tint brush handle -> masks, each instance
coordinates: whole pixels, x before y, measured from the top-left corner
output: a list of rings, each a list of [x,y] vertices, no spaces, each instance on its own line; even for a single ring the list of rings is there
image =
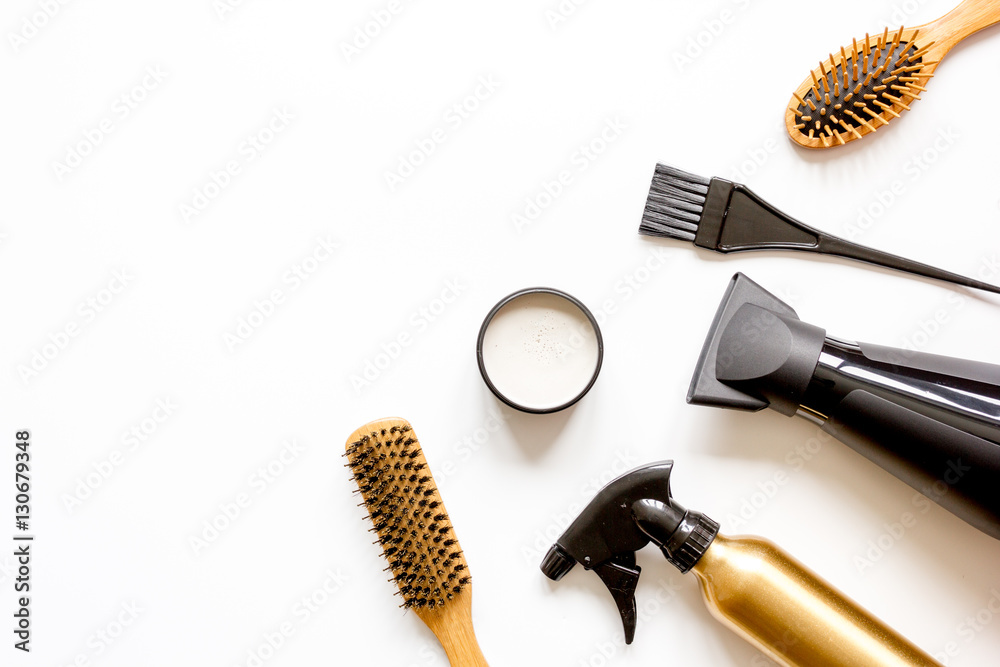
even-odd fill
[[[843,257],[930,278],[1000,294],[1000,287],[943,270],[918,262],[849,242],[838,237],[825,234],[795,219],[776,208],[744,186],[719,178],[712,178],[705,199],[704,209],[694,242],[696,246],[724,253],[753,250],[796,250]]]
[[[926,277],[945,281],[964,286],[979,289],[1000,295],[1000,287],[940,269],[918,262],[848,242],[837,237],[820,234],[816,252],[853,259]]]

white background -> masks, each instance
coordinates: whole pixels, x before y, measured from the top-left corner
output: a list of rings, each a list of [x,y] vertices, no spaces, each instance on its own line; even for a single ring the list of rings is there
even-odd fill
[[[579,568],[555,585],[537,571],[542,552],[599,485],[627,467],[672,457],[677,499],[718,519],[729,533],[759,533],[776,541],[930,652],[952,650],[951,665],[994,665],[1000,646],[998,543],[936,507],[920,514],[912,490],[835,441],[818,442],[816,427],[769,412],[753,415],[685,405],[684,396],[705,333],[731,274],[741,270],[833,335],[997,362],[997,298],[854,263],[785,252],[727,257],[636,234],[655,161],[744,182],[775,205],[825,231],[952,270],[1000,282],[997,133],[988,122],[1000,92],[982,84],[997,65],[998,34],[987,30],[953,51],[912,113],[866,140],[827,153],[800,150],[784,136],[783,111],[791,92],[822,56],[867,29],[927,22],[951,9],[950,1],[903,2],[846,0],[835,7],[799,2],[585,2],[555,21],[557,2],[407,2],[363,49],[344,51],[388,1],[347,3],[190,0],[157,4],[102,0],[60,4],[9,0],[0,16],[3,133],[0,232],[2,512],[6,544],[13,532],[13,432],[28,427],[33,435],[33,652],[13,651],[11,547],[0,548],[0,663],[19,665],[255,665],[349,665],[426,666],[446,664],[438,643],[417,618],[398,609],[340,458],[347,434],[369,420],[396,414],[413,421],[474,574],[474,617],[482,649],[493,665],[760,665],[763,657],[708,616],[694,578],[678,575],[652,548],[640,554],[642,622],[632,647],[623,647],[616,609],[596,576]],[[514,289],[541,284],[568,290],[602,314],[605,366],[592,392],[572,410],[546,417],[509,414],[487,391],[474,364],[474,340],[483,315]],[[395,188],[385,179],[440,127],[433,152]],[[564,170],[570,183],[553,200],[539,195]],[[287,623],[293,632],[274,653],[265,640]],[[371,362],[383,366],[369,385],[351,384]],[[917,523],[893,538],[889,527],[913,511]],[[250,501],[232,521],[223,514],[243,493]],[[292,440],[299,453],[273,464]],[[306,616],[301,598],[323,600]],[[520,228],[513,216],[538,213]],[[296,284],[295,266],[313,270]],[[281,471],[263,483],[259,468]]]

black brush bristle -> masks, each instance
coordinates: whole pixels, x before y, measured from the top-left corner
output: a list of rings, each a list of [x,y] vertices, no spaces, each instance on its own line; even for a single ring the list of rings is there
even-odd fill
[[[427,469],[419,443],[408,424],[374,431],[347,446],[345,455],[362,495],[383,553],[403,601],[402,607],[419,610],[440,608],[471,583],[466,564],[450,521],[432,477]]]
[[[708,192],[710,180],[663,164],[657,164],[654,173],[639,230],[641,234],[679,239],[694,242]]]

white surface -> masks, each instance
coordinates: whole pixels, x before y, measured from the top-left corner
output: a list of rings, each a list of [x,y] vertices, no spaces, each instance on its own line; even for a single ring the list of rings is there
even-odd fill
[[[801,420],[690,407],[683,399],[702,340],[730,275],[740,269],[834,335],[997,362],[997,299],[844,261],[778,253],[726,257],[635,234],[655,161],[743,181],[775,205],[829,232],[956,271],[1000,281],[997,134],[987,122],[1000,91],[982,84],[1000,48],[996,30],[974,37],[949,57],[912,113],[874,137],[832,152],[805,153],[785,138],[781,114],[791,92],[820,57],[867,28],[929,21],[950,9],[952,2],[845,1],[836,8],[789,2],[588,2],[552,27],[552,3],[408,2],[350,63],[340,47],[389,3],[244,2],[220,18],[213,0],[159,3],[94,0],[66,3],[16,52],[5,38],[0,76],[4,92],[0,271],[4,374],[0,390],[4,527],[12,510],[13,432],[30,427],[34,444],[34,650],[28,657],[11,649],[11,548],[0,548],[0,609],[5,620],[1,663],[15,665],[254,665],[248,656],[284,625],[294,632],[263,665],[443,665],[443,653],[417,618],[399,611],[339,457],[347,434],[370,419],[397,414],[413,421],[472,566],[477,634],[492,665],[663,665],[668,654],[687,667],[763,664],[756,652],[708,617],[694,581],[676,574],[652,549],[640,553],[642,625],[626,650],[613,604],[596,577],[579,569],[552,585],[536,569],[543,551],[604,481],[639,463],[673,457],[677,499],[720,520],[729,532],[767,535],[933,653],[953,644],[952,666],[994,665],[999,650],[1000,545],[934,506],[897,540],[886,533],[913,505],[914,492]],[[570,411],[546,418],[504,411],[478,377],[473,348],[481,318],[502,295],[536,283],[568,290],[601,316],[606,348],[604,371],[591,393]],[[189,541],[243,494],[250,505],[197,555]],[[68,327],[79,332],[26,384],[17,369]],[[71,512],[64,500],[117,450],[122,464]],[[60,181],[52,165],[103,125],[101,143]],[[0,27],[17,33],[45,2],[7,1]],[[434,152],[392,191],[384,177],[420,145]],[[95,637],[133,602],[143,611],[109,646]],[[703,52],[685,65],[675,58],[700,38]],[[892,16],[902,5],[920,5],[910,19]],[[307,613],[300,600],[313,595],[326,601]]]
[[[576,399],[592,381],[600,358],[596,331],[592,322],[577,305],[564,297],[549,293],[532,293],[520,296],[505,304],[492,317],[483,337],[482,350],[483,367],[491,382],[500,394],[519,406],[536,410],[554,409]]]

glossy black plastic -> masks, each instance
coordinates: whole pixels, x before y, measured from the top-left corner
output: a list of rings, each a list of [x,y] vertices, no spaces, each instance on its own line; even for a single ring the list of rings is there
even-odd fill
[[[839,256],[1000,294],[1000,287],[867,247],[830,235],[804,224],[773,206],[745,186],[718,177],[709,179],[663,164],[656,164],[639,231],[643,234],[692,242],[699,247],[723,253],[759,250],[792,250]]]
[[[607,484],[585,508],[550,549],[540,566],[545,576],[558,581],[578,563],[598,574],[611,593],[623,622],[626,643],[632,643],[636,625],[635,591],[641,570],[635,560],[635,552],[652,542],[658,546],[665,557],[682,572],[687,572],[701,557],[717,534],[720,525],[700,513],[687,510],[671,498],[670,479],[673,461],[663,461],[638,467]]]
[[[714,177],[710,182],[705,207],[694,242],[697,246],[724,253],[755,250],[785,249],[839,256],[918,275],[1000,294],[1000,287],[905,258],[847,241],[815,229],[786,214],[770,204],[747,187]]]
[[[1000,540],[1000,366],[907,351],[827,339],[802,406],[823,420],[823,429],[973,526]]]
[[[786,415],[797,414],[817,422],[823,429],[984,533],[1000,540],[1000,366],[868,344],[850,343],[827,337],[824,330],[801,322],[795,311],[741,273],[736,275],[728,288],[711,327],[687,396],[690,403],[755,411],[767,406]]]
[[[863,390],[954,428],[993,442],[1000,445],[1000,366],[862,343],[858,344],[826,338],[809,385],[801,402],[803,406],[823,415],[835,415],[844,398],[854,391]]]

